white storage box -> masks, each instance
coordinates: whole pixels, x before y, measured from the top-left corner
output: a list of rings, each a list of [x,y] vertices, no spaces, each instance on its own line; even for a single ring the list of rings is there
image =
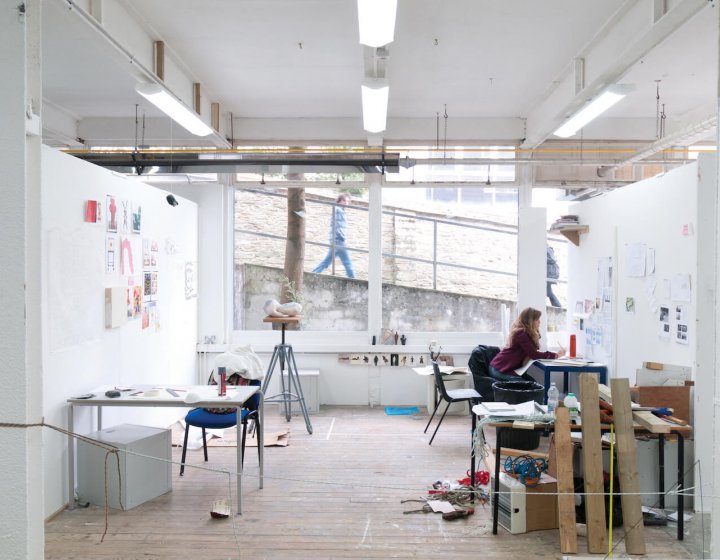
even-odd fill
[[[171,490],[171,441],[170,430],[127,424],[123,424],[88,434],[87,437],[115,446],[120,450],[118,454],[122,484],[120,489],[118,474],[118,462],[112,454],[108,457],[107,468],[108,504],[111,508],[120,509],[120,496],[123,509],[130,509]],[[77,441],[77,474],[79,499],[101,506],[105,506],[105,449],[83,441]],[[136,453],[147,457],[138,456],[130,453]],[[148,458],[155,457],[162,460]]]
[[[298,370],[300,384],[303,392],[305,403],[308,413],[315,413],[319,412],[319,379],[320,371],[316,369],[312,370]],[[293,386],[289,384],[287,369],[283,373],[286,390],[294,394],[295,390]],[[293,402],[291,405],[291,413],[297,415],[302,413],[299,402]],[[279,410],[280,414],[284,414],[284,405],[279,403]],[[280,387],[276,387],[276,391],[270,393],[271,395],[280,392]]]

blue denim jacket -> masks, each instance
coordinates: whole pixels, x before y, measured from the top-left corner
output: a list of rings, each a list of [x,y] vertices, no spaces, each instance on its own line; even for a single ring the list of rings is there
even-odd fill
[[[329,238],[330,243],[333,243],[333,238],[336,245],[344,245],[346,239],[347,221],[344,208],[341,206],[336,206],[334,209],[334,220],[330,227]]]

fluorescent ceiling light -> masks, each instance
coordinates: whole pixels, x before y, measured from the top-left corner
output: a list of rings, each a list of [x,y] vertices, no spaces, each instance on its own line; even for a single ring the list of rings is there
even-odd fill
[[[357,0],[360,43],[372,47],[381,47],[393,41],[396,16],[397,0]]]
[[[202,121],[199,116],[161,86],[157,84],[153,84],[141,83],[136,86],[136,91],[148,100],[191,133],[200,136],[207,136],[213,132],[212,128]]]
[[[574,135],[587,124],[618,102],[634,89],[634,86],[628,85],[616,85],[610,87],[573,115],[560,127],[553,134],[559,137],[566,138]]]
[[[363,85],[361,87],[363,114],[363,129],[372,133],[378,133],[384,131],[386,127],[387,112],[389,92],[389,86],[385,85],[377,85],[373,86]]]

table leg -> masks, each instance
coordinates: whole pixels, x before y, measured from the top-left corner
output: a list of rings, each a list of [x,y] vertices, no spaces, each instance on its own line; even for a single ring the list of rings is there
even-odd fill
[[[475,498],[475,490],[476,466],[475,447],[474,449],[475,438],[475,434],[477,422],[476,421],[477,416],[472,410],[472,404],[471,407],[472,422],[471,433],[471,459],[470,478],[471,500],[474,504]]]
[[[677,502],[678,508],[677,539],[682,541],[684,537],[684,464],[684,438],[682,434],[676,433],[678,440],[678,446],[677,469],[678,479],[677,483],[678,487]]]
[[[499,506],[499,485],[501,440],[504,429],[503,427],[496,427],[496,445],[495,468],[495,476],[493,488],[493,534],[497,534]]]
[[[551,372],[545,369],[544,374],[544,403],[542,404],[547,404],[548,398],[548,392],[550,385]]]
[[[568,389],[568,385],[569,373],[570,372],[567,371],[563,372],[563,392],[566,396]]]
[[[659,503],[660,509],[665,509],[665,475],[664,452],[664,447],[665,439],[664,434],[658,434],[658,467],[659,481],[658,485],[659,497]]]
[[[75,509],[74,489],[75,479],[75,443],[73,435],[74,429],[74,412],[73,405],[69,403],[68,410],[68,474],[68,486],[69,496],[68,507],[71,511]]]
[[[236,425],[236,438],[237,443],[236,450],[236,473],[237,495],[237,514],[242,515],[242,472],[243,468],[241,439],[242,435],[242,424],[241,419],[242,409],[242,405],[236,407],[236,416],[237,420]]]
[[[101,431],[102,429],[102,413],[103,409],[102,406],[98,406],[97,409],[97,431]]]
[[[265,424],[264,417],[264,394],[260,391],[260,399],[258,416],[259,418],[259,425],[256,431],[259,448],[259,488],[262,489],[264,482],[264,428]]]

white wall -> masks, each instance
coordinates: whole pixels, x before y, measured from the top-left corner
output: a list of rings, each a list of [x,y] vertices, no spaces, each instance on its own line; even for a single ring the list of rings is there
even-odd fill
[[[197,208],[194,203],[180,198],[178,207],[171,207],[165,200],[166,193],[132,179],[115,174],[49,148],[44,148],[42,169],[43,309],[44,414],[46,422],[63,427],[67,425],[67,398],[85,393],[102,386],[127,385],[134,383],[168,383],[187,384],[195,381],[195,353],[197,334],[197,298],[185,299],[185,262],[197,260]],[[141,329],[141,319],[130,319],[126,325],[112,329],[105,328],[104,288],[128,285],[128,278],[105,270],[106,224],[105,220],[106,194],[142,205],[142,234],[125,233],[132,243],[135,277],[140,281],[142,270],[142,238],[149,238],[158,241],[158,291],[157,304],[161,330]],[[45,435],[45,516],[54,513],[68,501],[66,437],[49,430]],[[105,426],[126,422],[166,427],[183,413],[177,409],[106,409],[102,417]],[[92,409],[76,409],[75,429],[82,434],[96,430]],[[100,223],[84,223],[84,206],[87,199],[101,201],[104,220]],[[165,249],[170,246],[175,246],[175,254]]]
[[[715,325],[714,291],[715,265],[715,194],[717,190],[713,156],[702,155],[699,163],[690,164],[653,178],[620,189],[608,195],[574,205],[569,211],[579,215],[580,222],[589,226],[590,232],[581,236],[580,247],[569,246],[569,291],[568,306],[572,312],[575,301],[595,297],[598,258],[609,256],[613,257],[614,332],[613,353],[608,362],[610,377],[627,377],[634,384],[636,371],[645,360],[691,367],[696,385],[693,393],[695,456],[702,468],[702,479],[695,473],[695,480],[704,482],[703,494],[709,495],[712,477],[713,445],[713,422],[704,420],[712,409],[714,390],[714,332],[701,325]],[[666,342],[658,337],[658,312],[653,312],[645,290],[646,278],[626,277],[625,246],[629,243],[644,243],[655,250],[655,297],[658,304],[670,306],[671,340]],[[691,302],[678,302],[664,296],[663,281],[678,273],[688,273],[691,277]],[[674,340],[676,322],[674,310],[677,304],[685,305],[689,345],[678,344]],[[635,313],[625,312],[626,297],[634,297]],[[584,352],[585,337],[581,334],[578,338],[578,352]],[[606,357],[599,347],[594,347],[596,360]],[[570,332],[577,332],[569,312]],[[699,508],[702,500],[695,500]]]
[[[695,234],[682,235],[685,223],[695,232],[697,217],[697,164],[690,164],[662,175],[625,187],[607,195],[577,204],[570,209],[571,213],[578,214],[580,222],[589,226],[589,232],[580,236],[580,246],[569,245],[569,293],[568,302],[571,332],[578,332],[578,352],[585,352],[585,336],[572,323],[575,301],[596,298],[598,259],[612,256],[614,297],[613,314],[615,326],[614,354],[608,364],[610,377],[627,377],[634,383],[636,369],[642,367],[642,361],[654,361],[691,367],[694,361],[697,245],[700,241]],[[628,277],[625,256],[626,244],[643,243],[655,250],[656,282],[655,294],[658,304],[669,304],[673,311],[675,302],[663,295],[663,280],[677,273],[691,274],[692,302],[686,303],[690,344],[684,345],[660,340],[658,336],[658,313],[652,311],[649,299],[645,295],[646,278]],[[626,313],[625,306],[626,297],[634,297],[635,313]],[[596,358],[603,359],[604,353],[595,346]]]

